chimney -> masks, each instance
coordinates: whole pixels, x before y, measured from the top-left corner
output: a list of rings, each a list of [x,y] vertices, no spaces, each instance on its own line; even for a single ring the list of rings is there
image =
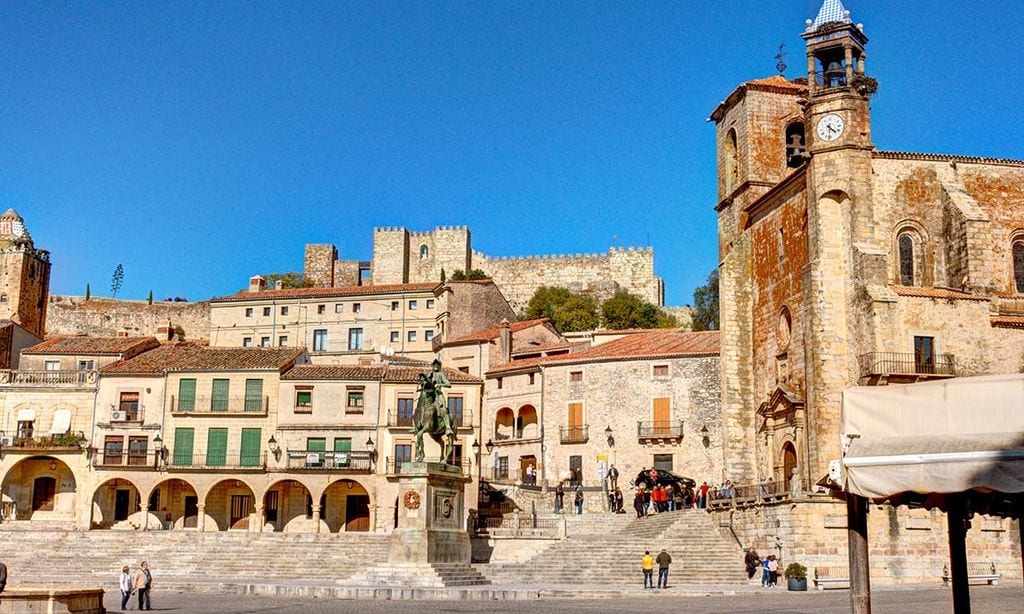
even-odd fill
[[[266,282],[264,278],[258,275],[254,275],[249,280],[249,293],[255,293],[262,292],[266,287]]]
[[[501,359],[501,362],[506,363],[511,361],[512,345],[512,336],[509,322],[507,319],[503,319],[500,325],[501,327],[499,333],[499,347]]]
[[[277,279],[274,283],[274,289],[276,290],[280,290],[284,289],[284,284],[283,280],[279,279]]]

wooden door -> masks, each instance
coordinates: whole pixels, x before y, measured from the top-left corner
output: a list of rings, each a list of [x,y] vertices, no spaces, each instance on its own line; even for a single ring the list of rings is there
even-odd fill
[[[130,497],[130,490],[126,489],[118,489],[115,493],[115,500],[114,521],[123,521],[128,518]]]
[[[52,477],[40,477],[35,480],[33,488],[32,511],[53,511],[56,491],[56,480]]]
[[[655,435],[664,436],[670,435],[672,431],[670,398],[655,398],[653,401],[653,430]]]
[[[369,497],[365,495],[347,495],[346,500],[345,527],[346,532],[354,532],[352,531],[364,532],[369,531]]]

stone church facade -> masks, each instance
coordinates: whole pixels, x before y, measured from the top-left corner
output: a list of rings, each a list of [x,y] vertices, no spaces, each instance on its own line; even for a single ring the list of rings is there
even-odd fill
[[[515,310],[523,309],[536,289],[542,286],[562,286],[576,292],[587,292],[602,300],[619,291],[627,291],[659,306],[664,304],[663,280],[654,274],[654,248],[611,248],[607,253],[493,257],[472,249],[470,230],[464,226],[442,226],[430,231],[416,232],[400,227],[382,227],[374,229],[373,261],[338,260],[336,246],[328,244],[308,244],[305,249],[304,274],[317,287],[420,283],[440,281],[443,270],[448,277],[456,270],[480,269],[492,278]]]

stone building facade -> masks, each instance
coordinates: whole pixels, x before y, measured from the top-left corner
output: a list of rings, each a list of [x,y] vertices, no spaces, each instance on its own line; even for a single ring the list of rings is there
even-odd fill
[[[29,332],[41,338],[45,336],[45,330],[51,265],[49,251],[37,249],[20,215],[12,209],[8,209],[0,218],[0,318],[14,321]]]
[[[607,253],[493,257],[472,249],[470,230],[463,226],[440,226],[431,231],[413,231],[400,227],[381,227],[374,230],[373,258],[371,262],[337,260],[337,250],[333,245],[311,244],[306,246],[304,265],[305,278],[318,287],[327,287],[366,284],[398,284],[439,281],[443,270],[448,277],[456,270],[481,269],[494,280],[515,311],[522,311],[537,288],[544,286],[561,286],[577,292],[588,292],[602,301],[618,291],[627,291],[659,306],[664,305],[664,289],[662,280],[654,274],[654,248],[611,248]]]
[[[770,479],[787,485],[784,506],[744,511],[737,525],[755,546],[783,547],[833,565],[845,562],[845,537],[830,529],[844,508],[813,487],[841,454],[839,426],[842,392],[853,386],[917,382],[925,379],[1023,371],[1024,367],[1024,161],[877,150],[872,140],[870,97],[878,85],[865,67],[867,36],[838,0],[826,0],[817,18],[806,27],[807,77],[790,81],[780,76],[744,82],[713,111],[718,157],[718,222],[720,273],[722,436],[725,442],[722,477],[753,484]],[[875,549],[890,566],[880,574],[893,582],[935,576],[945,557],[943,526],[928,520],[909,520],[921,514],[880,505],[870,513],[872,526],[887,525],[892,539]],[[1013,542],[1020,533],[1004,524],[972,534],[973,554]],[[900,543],[915,551],[914,564],[899,564]],[[928,534],[910,526],[906,523],[927,525]],[[1020,573],[1019,560],[1008,572]]]

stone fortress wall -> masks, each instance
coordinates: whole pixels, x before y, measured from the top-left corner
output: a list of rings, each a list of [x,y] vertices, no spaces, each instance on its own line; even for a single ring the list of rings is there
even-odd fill
[[[561,286],[577,292],[587,292],[602,300],[623,289],[659,306],[664,304],[663,281],[654,274],[654,252],[652,247],[611,248],[607,253],[494,257],[472,249],[470,230],[464,226],[440,226],[431,231],[411,231],[402,227],[379,227],[374,229],[374,240],[371,283],[375,285],[440,281],[442,270],[448,277],[456,270],[481,269],[493,279],[516,311],[521,310],[538,287],[545,286]],[[359,283],[359,262],[338,260],[336,247],[328,244],[308,244],[305,252],[304,271],[307,278],[320,287],[355,285]]]

